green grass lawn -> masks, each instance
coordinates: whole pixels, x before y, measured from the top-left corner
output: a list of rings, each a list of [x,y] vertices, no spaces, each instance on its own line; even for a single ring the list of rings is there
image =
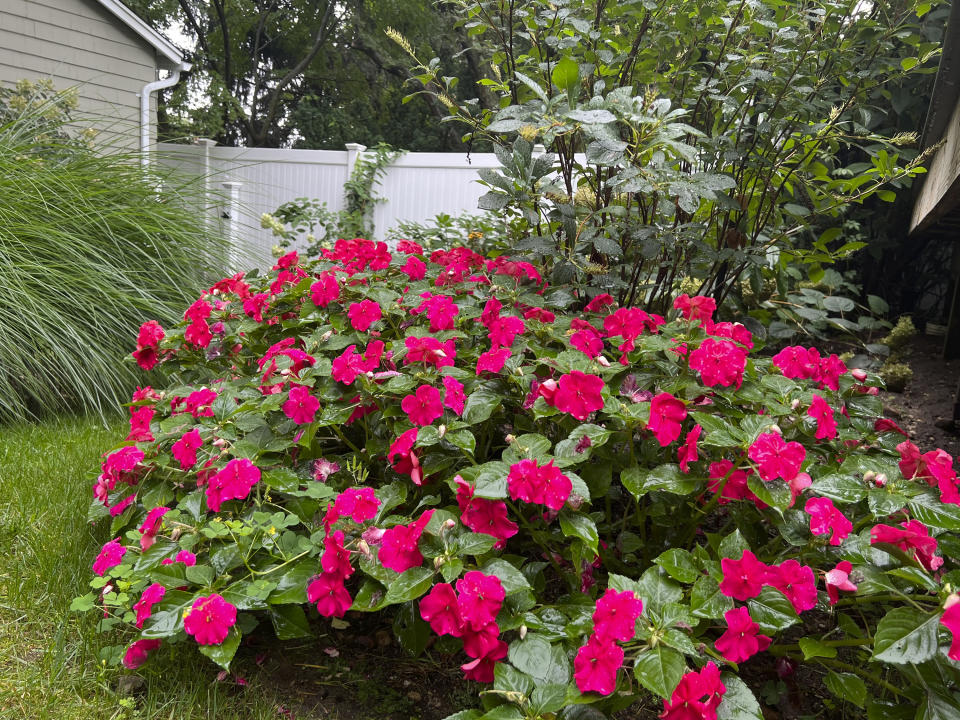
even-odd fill
[[[247,720],[282,717],[270,690],[258,686],[255,678],[244,689],[227,682],[216,682],[216,669],[197,653],[181,652],[161,663],[149,663],[137,673],[102,669],[97,658],[100,646],[113,643],[96,633],[94,612],[80,615],[68,611],[72,598],[87,592],[91,563],[105,538],[105,527],[94,529],[85,519],[100,455],[123,437],[124,427],[103,428],[95,419],[65,419],[51,422],[0,427],[0,717],[41,719],[206,718]]]

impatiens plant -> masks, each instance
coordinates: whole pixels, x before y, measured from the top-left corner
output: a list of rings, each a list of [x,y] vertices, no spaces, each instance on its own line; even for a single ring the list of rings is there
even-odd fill
[[[134,361],[173,365],[187,384],[137,390],[131,402],[128,440],[106,456],[95,484],[91,518],[109,524],[111,538],[93,564],[92,592],[74,602],[104,615],[100,625],[123,639],[107,656],[133,669],[177,642],[189,644],[227,668],[243,636],[269,624],[280,641],[308,635],[328,619],[372,612],[390,619],[404,648],[461,666],[466,678],[488,685],[480,708],[462,712],[461,720],[549,717],[585,705],[610,714],[641,697],[658,696],[664,719],[762,718],[748,663],[769,663],[787,674],[803,663],[852,714],[862,707],[874,717],[948,718],[960,714],[960,614],[957,603],[960,503],[952,457],[941,450],[922,453],[882,411],[871,377],[813,349],[794,347],[763,359],[745,327],[716,321],[711,301],[681,295],[668,318],[546,285],[535,267],[458,248],[425,255],[417,244],[341,240],[314,262],[289,253],[268,274],[226,277],[190,306],[179,327],[144,326]]]

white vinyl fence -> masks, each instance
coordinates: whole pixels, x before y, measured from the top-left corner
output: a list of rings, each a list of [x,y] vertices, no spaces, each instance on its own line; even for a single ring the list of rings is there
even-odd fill
[[[299,198],[316,199],[326,203],[330,210],[342,209],[343,188],[364,146],[352,143],[343,151],[216,147],[212,141],[202,140],[196,145],[159,144],[157,155],[159,161],[180,171],[204,178],[211,198],[212,214],[220,219],[242,249],[261,265],[272,265],[271,248],[277,241],[270,231],[260,227],[261,214],[274,212],[281,204]],[[374,191],[377,201],[374,213],[375,239],[383,239],[385,231],[402,221],[426,222],[440,214],[477,213],[478,198],[487,191],[478,181],[477,169],[500,167],[493,153],[406,153],[387,167]]]

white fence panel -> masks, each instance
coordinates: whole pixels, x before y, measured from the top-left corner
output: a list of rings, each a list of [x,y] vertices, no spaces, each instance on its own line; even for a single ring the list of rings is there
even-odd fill
[[[205,176],[216,206],[214,214],[222,220],[235,213],[231,225],[244,250],[262,266],[272,265],[271,249],[276,240],[270,231],[260,227],[260,215],[275,211],[282,203],[304,197],[325,202],[330,210],[341,209],[343,201],[343,186],[350,174],[356,152],[250,148],[233,148],[198,145],[159,144],[158,159],[184,172]],[[402,221],[426,222],[441,213],[453,214],[477,212],[478,199],[486,190],[478,181],[477,169],[500,167],[492,153],[406,153],[387,167],[374,191],[379,199],[374,208],[375,238],[383,238],[386,231]],[[228,205],[224,183],[239,183],[239,207],[232,210]],[[349,145],[354,150],[362,146]]]

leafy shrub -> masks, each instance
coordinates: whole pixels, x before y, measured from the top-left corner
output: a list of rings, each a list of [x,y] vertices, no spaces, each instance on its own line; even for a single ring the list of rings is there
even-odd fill
[[[713,320],[713,300],[682,295],[670,320],[596,296],[580,314],[564,313],[570,290],[546,286],[535,267],[458,249],[424,255],[414,243],[402,243],[393,256],[382,243],[342,239],[317,262],[304,263],[291,252],[268,275],[226,278],[195,302],[176,327],[143,326],[137,358],[177,366],[190,384],[138,390],[131,403],[128,442],[105,458],[90,516],[109,522],[111,538],[94,563],[93,591],[73,604],[103,613],[102,628],[138,627],[136,642],[111,647],[106,655],[133,668],[169,644],[194,642],[215,662],[228,667],[244,634],[269,623],[280,640],[311,635],[311,614],[385,613],[404,647],[461,665],[467,677],[492,686],[482,697],[483,710],[464,711],[459,720],[579,716],[583,704],[607,714],[652,694],[664,700],[665,718],[761,718],[759,705],[747,683],[750,657],[766,652],[788,673],[807,663],[846,709],[908,717],[956,717],[959,645],[946,630],[958,631],[957,563],[960,498],[951,457],[941,450],[922,454],[886,419],[869,376],[813,349],[790,346],[769,360],[758,356],[746,328]]]
[[[120,403],[140,377],[133,366],[121,364],[131,335],[148,316],[172,322],[181,315],[183,304],[203,286],[204,274],[222,273],[226,252],[225,242],[205,229],[200,204],[193,201],[196,185],[173,177],[145,176],[135,154],[103,154],[75,137],[69,125],[71,95],[42,93],[0,98],[0,178],[0,420],[80,408],[101,412]]]
[[[847,0],[816,0],[812,3],[653,0],[637,3],[471,0],[460,4],[464,29],[491,70],[473,101],[459,101],[452,91],[457,79],[444,72],[437,58],[422,61],[398,33],[387,32],[414,60],[413,77],[473,138],[492,141],[503,168],[480,172],[489,189],[480,206],[502,213],[511,223],[516,248],[542,260],[552,282],[573,282],[657,309],[668,308],[679,276],[697,277],[701,292],[723,300],[747,276],[758,286],[764,278],[803,263],[816,270],[866,245],[844,225],[849,212],[871,196],[889,203],[922,169],[912,132],[898,132],[886,118],[894,114],[890,88],[913,76],[933,73],[940,44],[927,36],[920,18],[938,4],[916,0],[851,9]],[[548,154],[533,154],[534,143],[543,143]]]
[[[388,230],[385,239],[388,244],[395,244],[401,240],[409,240],[416,243],[428,251],[460,246],[464,246],[482,254],[498,254],[510,250],[509,237],[505,223],[492,213],[462,213],[455,215],[439,214],[428,222],[402,221]]]

